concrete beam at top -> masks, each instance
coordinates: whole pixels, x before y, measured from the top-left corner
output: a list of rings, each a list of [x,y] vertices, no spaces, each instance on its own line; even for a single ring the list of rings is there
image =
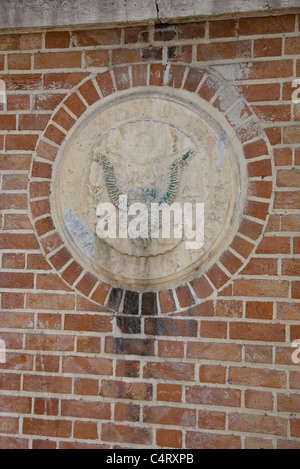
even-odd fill
[[[300,10],[300,0],[294,0],[163,0],[0,0],[0,30],[24,28],[40,28],[119,24],[169,22],[176,20],[187,20],[193,18],[199,19],[212,17],[245,15],[249,13],[258,14],[282,13],[288,11]]]

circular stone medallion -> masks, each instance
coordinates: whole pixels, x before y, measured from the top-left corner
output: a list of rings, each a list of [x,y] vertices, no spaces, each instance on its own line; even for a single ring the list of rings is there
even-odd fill
[[[240,221],[240,215],[245,199],[238,153],[239,149],[233,133],[225,121],[221,123],[199,104],[187,100],[182,95],[153,92],[130,94],[109,100],[95,109],[81,124],[67,141],[55,163],[54,185],[51,204],[56,224],[67,246],[79,263],[98,277],[113,284],[141,289],[154,289],[191,279],[206,269],[210,263],[226,249]],[[181,239],[175,237],[172,229],[170,238],[158,237],[119,238],[119,211],[127,212],[127,206],[122,206],[117,202],[120,195],[127,197],[128,206],[134,203],[145,204],[150,215],[152,203],[162,207],[166,203],[176,203],[183,207],[185,203],[204,204],[204,241],[201,249],[187,249],[185,232]],[[115,208],[117,223],[117,236],[102,239],[97,230],[99,220],[98,205],[108,203]],[[171,217],[173,229],[176,220]],[[199,229],[195,220],[193,229]]]

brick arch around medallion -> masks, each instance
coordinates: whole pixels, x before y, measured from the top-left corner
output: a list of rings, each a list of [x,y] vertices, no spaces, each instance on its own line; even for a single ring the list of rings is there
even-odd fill
[[[117,68],[87,78],[74,88],[54,112],[45,132],[38,141],[31,169],[30,180],[30,208],[33,225],[42,250],[48,262],[68,285],[91,301],[120,313],[152,315],[180,312],[215,297],[229,285],[238,273],[242,271],[259,243],[266,225],[272,199],[272,180],[273,164],[267,137],[261,127],[259,120],[237,88],[215,75],[209,68],[201,69],[183,65],[141,64],[134,64]],[[225,118],[233,129],[242,147],[248,174],[248,190],[241,223],[229,247],[207,271],[190,282],[157,292],[147,292],[141,293],[120,288],[115,288],[84,269],[71,255],[55,226],[51,216],[50,199],[53,164],[63,143],[71,131],[73,126],[84,119],[89,107],[100,104],[102,99],[120,92],[146,86],[174,89],[181,89],[199,96],[208,103]]]

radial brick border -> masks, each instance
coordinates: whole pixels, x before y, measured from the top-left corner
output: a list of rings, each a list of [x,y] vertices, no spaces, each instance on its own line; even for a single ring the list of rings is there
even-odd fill
[[[220,79],[208,69],[198,69],[187,66],[172,64],[170,68],[160,64],[137,64],[118,67],[113,70],[96,75],[92,75],[74,89],[56,109],[43,135],[38,141],[30,177],[30,209],[37,237],[48,261],[68,285],[99,305],[106,306],[115,311],[133,315],[144,314],[172,313],[202,302],[215,293],[224,289],[238,272],[244,267],[261,237],[265,227],[271,201],[272,183],[269,179],[269,200],[261,188],[264,177],[272,177],[272,167],[268,139],[260,127],[258,119],[242,96],[235,87]],[[241,224],[228,250],[222,253],[218,261],[203,275],[186,284],[177,286],[174,290],[140,293],[114,288],[83,269],[72,257],[55,227],[50,214],[50,199],[52,167],[61,145],[74,125],[89,107],[104,98],[117,92],[136,88],[147,85],[172,89],[183,89],[191,93],[195,93],[208,102],[227,119],[242,145],[248,171],[248,191]],[[240,116],[237,124],[236,120],[237,111]],[[125,327],[130,331],[130,324],[126,323]]]

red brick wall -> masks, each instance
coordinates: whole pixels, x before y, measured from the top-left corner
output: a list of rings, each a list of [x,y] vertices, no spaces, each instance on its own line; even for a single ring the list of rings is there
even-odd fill
[[[144,26],[109,29],[0,34],[0,70],[7,89],[7,104],[0,106],[0,206],[1,210],[0,337],[6,343],[6,364],[0,364],[0,448],[104,448],[120,447],[227,448],[300,448],[300,366],[292,362],[292,341],[300,338],[300,234],[300,123],[300,105],[292,102],[292,83],[300,74],[299,17],[292,14],[275,17],[232,19],[154,27]],[[248,165],[248,198],[240,228],[230,247],[202,278],[166,291],[141,294],[113,289],[86,272],[74,261],[57,233],[51,218],[49,196],[52,169],[59,147],[72,127],[88,107],[114,92],[147,85],[181,88],[198,94],[226,117],[235,129]],[[244,100],[240,124],[231,119],[230,104],[240,97]],[[219,98],[226,90],[234,100],[224,107]]]

